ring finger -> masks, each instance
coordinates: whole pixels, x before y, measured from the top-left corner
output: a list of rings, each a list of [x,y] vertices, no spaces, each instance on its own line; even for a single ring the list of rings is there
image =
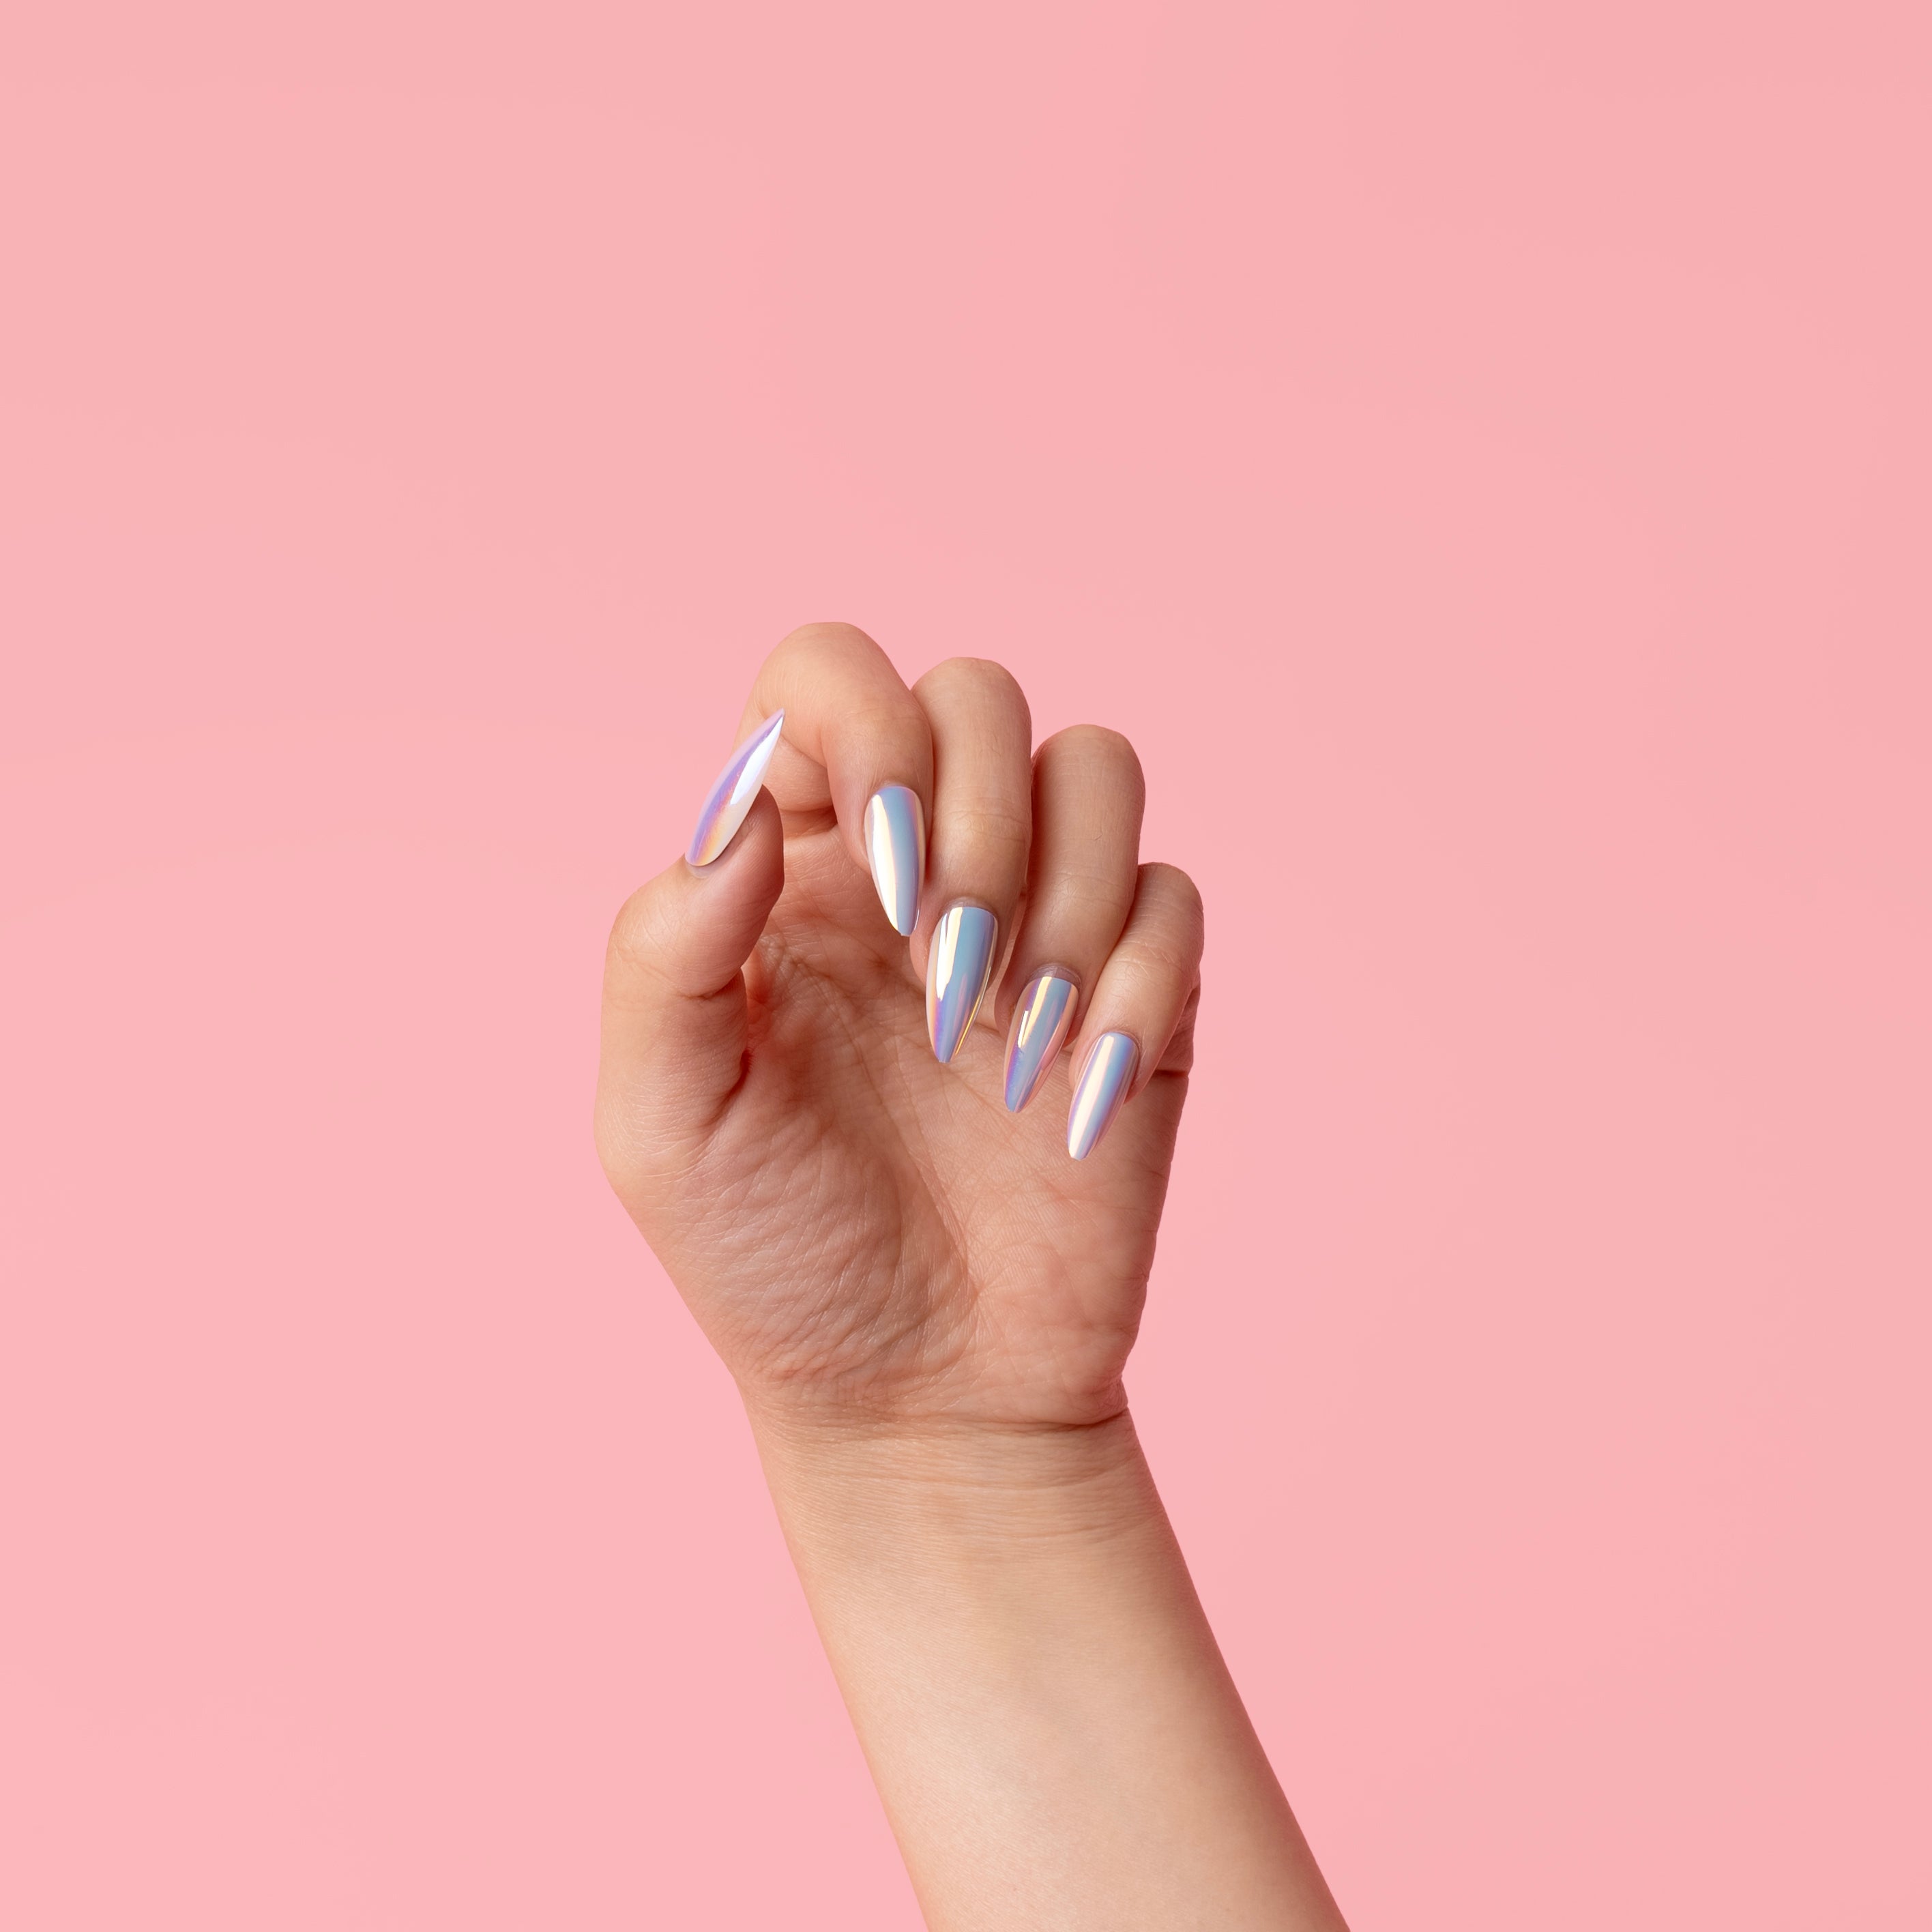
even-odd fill
[[[1040,746],[1034,770],[1034,835],[1024,920],[1004,982],[999,1010],[1008,1027],[1004,1098],[1016,1113],[1026,1106],[1057,1059],[1084,993],[1090,994],[1134,906],[1144,787],[1139,763],[1130,743],[1118,733],[1084,724],[1060,732]]]

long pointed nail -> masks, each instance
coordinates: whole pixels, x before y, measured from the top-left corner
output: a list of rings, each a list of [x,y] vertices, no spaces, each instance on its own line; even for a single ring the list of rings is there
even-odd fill
[[[1072,1018],[1076,986],[1073,980],[1064,974],[1047,972],[1035,975],[1025,986],[1013,1013],[1010,1028],[1004,1071],[1004,1100],[1007,1109],[1016,1113],[1027,1106],[1040,1082],[1056,1059]]]
[[[863,822],[865,844],[876,888],[889,920],[900,934],[910,937],[916,925],[926,857],[926,837],[922,808],[917,794],[905,786],[894,784],[884,787],[867,802]]]
[[[756,800],[764,772],[780,740],[784,713],[782,709],[772,715],[734,754],[706,798],[686,852],[687,862],[697,868],[710,865],[723,854]]]
[[[1102,1034],[1090,1048],[1076,1084],[1069,1117],[1068,1149],[1073,1159],[1084,1159],[1090,1153],[1108,1128],[1125,1099],[1138,1062],[1139,1047],[1130,1036],[1120,1031]]]
[[[941,917],[934,933],[927,975],[927,1012],[929,1034],[935,1055],[942,1064],[951,1061],[970,1028],[981,1002],[992,967],[998,926],[993,914],[980,906],[958,904],[950,908]]]

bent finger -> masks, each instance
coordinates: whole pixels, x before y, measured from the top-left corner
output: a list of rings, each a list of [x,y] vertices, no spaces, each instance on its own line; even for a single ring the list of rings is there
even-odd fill
[[[1127,921],[1138,890],[1137,860],[1145,788],[1139,763],[1130,742],[1117,732],[1084,724],[1064,730],[1043,743],[1035,757],[1033,776],[1033,836],[1023,920],[1003,985],[998,1017],[1008,1023],[1004,1097],[1009,1110],[1022,1110],[1052,1066],[1074,1019],[1082,992],[1090,992]]]
[[[929,1031],[934,1052],[941,1061],[950,1061],[968,1033],[1009,938],[1025,882],[1031,823],[1030,717],[1024,694],[1010,673],[988,661],[958,658],[938,666],[920,680],[915,693],[928,719],[934,747],[935,790],[926,912],[914,944],[914,964],[924,947]]]
[[[765,778],[793,835],[833,825],[853,862],[871,872],[887,918],[897,932],[909,937],[916,925],[934,790],[934,752],[926,715],[881,648],[863,632],[845,624],[820,622],[794,630],[774,649],[760,670],[746,710],[747,728],[783,710],[784,735]]]
[[[1068,1150],[1078,1160],[1091,1153],[1121,1109],[1166,1065],[1172,1044],[1191,1036],[1192,1004],[1198,986],[1204,929],[1200,893],[1186,874],[1172,866],[1142,866],[1132,912],[1089,998],[1073,1052],[1076,1075],[1069,1118]]]

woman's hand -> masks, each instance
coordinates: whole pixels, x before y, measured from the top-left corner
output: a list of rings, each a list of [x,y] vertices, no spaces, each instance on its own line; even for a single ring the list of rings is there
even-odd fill
[[[1034,754],[1024,694],[996,664],[956,659],[907,688],[875,644],[849,627],[811,626],[784,640],[759,674],[734,756],[702,814],[691,850],[623,908],[609,950],[597,1125],[613,1183],[740,1382],[800,1575],[934,1932],[1170,1932],[1192,1926],[1336,1930],[1336,1914],[1215,1647],[1126,1415],[1120,1375],[1137,1328],[1186,1081],[1202,935],[1199,899],[1184,874],[1138,862],[1142,778],[1127,742],[1092,727],[1062,732]]]
[[[598,1118],[599,1148],[614,1186],[757,1410],[892,1426],[1093,1424],[1122,1411],[1121,1371],[1136,1331],[1186,1086],[1203,932],[1199,896],[1184,873],[1138,860],[1142,774],[1126,740],[1094,726],[1062,731],[1034,753],[1026,698],[1005,670],[980,659],[949,661],[908,688],[880,648],[858,630],[829,624],[795,632],[765,662],[746,706],[741,740],[784,712],[760,795],[719,857],[674,862],[623,908],[608,951]],[[993,938],[984,999],[949,1062],[939,1057],[973,1006],[988,914]],[[1073,1075],[1086,1066],[1087,1083],[1069,1146]],[[1016,1054],[1004,1047],[1022,1004],[1028,1024]]]

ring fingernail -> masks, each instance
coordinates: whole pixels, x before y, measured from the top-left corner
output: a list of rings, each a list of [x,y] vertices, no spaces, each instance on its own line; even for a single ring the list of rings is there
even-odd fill
[[[1068,1150],[1073,1159],[1084,1159],[1094,1148],[1112,1123],[1127,1095],[1138,1058],[1138,1046],[1131,1036],[1119,1031],[1102,1034],[1090,1048],[1076,1083],[1069,1118]]]
[[[1006,1108],[1016,1113],[1026,1107],[1040,1082],[1058,1056],[1072,1017],[1076,986],[1071,979],[1062,974],[1042,973],[1028,980],[1010,1022],[1004,1072],[1004,1098]]]
[[[993,962],[998,922],[991,912],[981,907],[962,904],[952,906],[941,916],[935,929],[928,960],[926,1000],[929,1035],[934,1054],[941,1063],[950,1062],[970,1028],[982,998]]]
[[[875,886],[889,920],[900,934],[910,937],[916,926],[926,853],[922,808],[917,794],[905,786],[885,785],[868,801],[863,818],[864,842]]]

